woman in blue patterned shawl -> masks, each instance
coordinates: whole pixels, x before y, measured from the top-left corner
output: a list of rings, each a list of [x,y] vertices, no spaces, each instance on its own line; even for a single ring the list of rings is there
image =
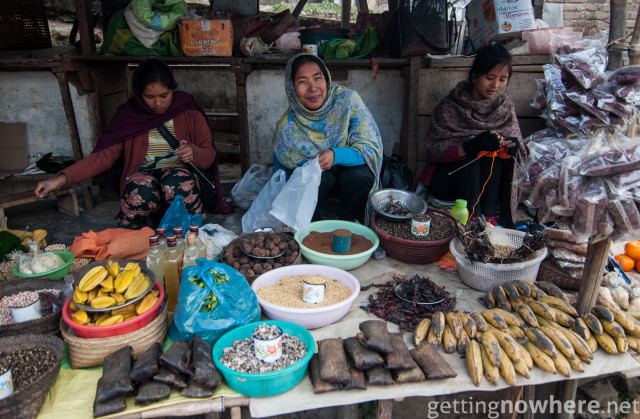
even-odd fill
[[[380,132],[372,115],[357,92],[331,82],[330,74],[322,59],[310,54],[298,54],[288,61],[285,74],[285,84],[289,107],[277,124],[274,143],[274,170],[285,169],[288,173],[318,155],[323,172],[314,219],[318,219],[323,206],[329,197],[334,196],[340,200],[339,217],[346,220],[363,220],[369,194],[379,188],[383,149]]]

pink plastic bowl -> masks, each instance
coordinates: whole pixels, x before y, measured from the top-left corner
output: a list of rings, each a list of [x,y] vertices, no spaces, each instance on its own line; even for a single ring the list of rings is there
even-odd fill
[[[165,297],[164,289],[155,282],[154,288],[159,291],[158,300],[154,306],[144,313],[122,323],[109,326],[88,326],[75,323],[71,318],[71,311],[69,306],[71,302],[71,297],[66,300],[62,310],[62,316],[65,322],[74,332],[78,337],[87,338],[104,338],[122,335],[136,331],[147,325],[157,317]]]

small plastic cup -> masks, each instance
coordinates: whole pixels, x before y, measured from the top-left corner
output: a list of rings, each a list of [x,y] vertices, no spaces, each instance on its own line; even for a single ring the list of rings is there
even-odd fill
[[[10,310],[15,323],[25,322],[30,320],[37,319],[41,317],[41,309],[40,298],[33,303],[27,306],[23,307],[11,307]]]
[[[352,232],[346,229],[339,229],[332,232],[332,250],[339,254],[344,254],[348,253],[351,247]]]
[[[254,334],[252,337],[254,345],[254,353],[257,358],[267,363],[273,363],[280,359],[282,355],[282,338],[283,334],[282,330],[278,328],[279,332],[278,336],[272,339],[265,340],[257,338]]]
[[[324,301],[325,296],[326,284],[325,282],[321,282],[315,283],[304,280],[303,283],[303,295],[302,299],[305,303],[310,304],[318,304]]]
[[[413,235],[421,237],[428,236],[430,232],[431,216],[424,214],[418,215],[412,218],[411,227],[411,231]]]
[[[14,390],[11,370],[9,369],[0,375],[0,400],[8,397],[13,394]]]

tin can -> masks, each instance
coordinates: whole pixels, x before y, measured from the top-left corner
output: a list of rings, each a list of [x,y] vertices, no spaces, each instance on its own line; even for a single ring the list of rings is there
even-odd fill
[[[332,250],[339,254],[347,254],[351,248],[351,244],[352,232],[348,230],[344,229],[339,229],[334,231],[333,230],[332,241]]]
[[[276,361],[281,358],[282,354],[282,339],[283,333],[281,329],[279,335],[275,338],[266,340],[258,338],[255,336],[252,337],[254,345],[255,356],[259,359],[267,363],[272,363]]]
[[[308,304],[317,304],[323,302],[325,297],[326,283],[317,283],[309,282],[305,280],[303,283],[303,301]]]
[[[429,235],[430,232],[431,216],[424,214],[418,215],[412,218],[411,225],[411,233],[416,236],[424,237]]]
[[[312,54],[316,56],[318,56],[318,45],[316,44],[305,44],[303,45],[302,46],[302,51],[305,53]]]

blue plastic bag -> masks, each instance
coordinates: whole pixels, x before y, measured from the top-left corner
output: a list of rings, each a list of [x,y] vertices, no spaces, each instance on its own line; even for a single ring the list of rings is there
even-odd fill
[[[193,224],[200,226],[203,222],[203,218],[202,214],[190,214],[183,201],[183,197],[180,195],[176,195],[173,200],[170,206],[166,211],[158,227],[165,227],[167,230],[172,232],[174,227],[182,227],[184,237],[188,231],[189,233],[189,226]]]
[[[248,323],[260,320],[261,313],[257,298],[242,274],[226,264],[217,263],[204,259],[198,259],[197,264],[184,269],[181,279],[178,300],[174,313],[173,322],[169,331],[169,336],[174,340],[190,340],[195,334],[213,345],[221,336],[229,330]]]

